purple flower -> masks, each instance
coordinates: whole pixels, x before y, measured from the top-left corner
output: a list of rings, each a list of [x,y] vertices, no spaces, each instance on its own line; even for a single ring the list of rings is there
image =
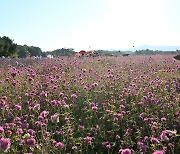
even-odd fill
[[[35,131],[33,129],[29,129],[28,132],[30,135],[35,135]]]
[[[45,117],[50,113],[47,111],[42,111],[40,114],[40,116]]]
[[[27,140],[27,145],[31,147],[34,147],[36,143],[36,140],[33,138],[31,138]]]
[[[29,123],[23,123],[22,126],[23,129],[28,129],[29,127]]]
[[[166,118],[161,118],[162,123],[163,122],[166,121]]]
[[[36,126],[40,127],[42,123],[40,121],[36,121],[35,124]]]
[[[144,152],[145,152],[147,148],[146,144],[145,146],[143,142],[139,142],[137,143],[140,149]]]
[[[61,142],[57,142],[55,145],[55,147],[59,148],[63,148],[64,146],[65,145]]]
[[[98,107],[97,106],[93,106],[92,109],[94,111],[98,110]]]
[[[149,140],[153,143],[159,143],[158,139],[154,137],[153,137]]]
[[[118,135],[116,135],[116,139],[120,139],[120,136]]]
[[[0,133],[3,133],[4,132],[4,128],[0,126]]]
[[[16,104],[15,107],[17,110],[21,110],[22,108],[20,105]]]
[[[6,138],[1,138],[0,141],[0,151],[5,151],[9,149],[11,144],[10,141],[10,139]]]
[[[40,104],[36,104],[33,108],[34,112],[36,110],[40,110]]]
[[[78,128],[78,130],[83,130],[84,128],[84,126],[79,125]]]
[[[51,103],[53,106],[57,104],[56,100],[52,100]]]
[[[7,100],[7,96],[3,96],[2,98],[3,100]]]
[[[77,150],[77,146],[72,146],[72,150]]]
[[[64,95],[64,93],[62,92],[58,95],[61,97],[65,96]]]
[[[104,112],[109,113],[110,113],[110,110],[107,110]]]
[[[54,123],[58,122],[59,114],[55,113],[55,114],[51,116],[51,121]]]
[[[72,94],[71,97],[72,98],[77,98],[77,95],[76,94]]]
[[[169,141],[169,139],[166,134],[166,131],[162,131],[162,132],[160,136],[161,140],[164,141]]]
[[[109,145],[108,143],[106,146],[107,149],[110,149],[111,147],[110,143]]]
[[[120,148],[119,153],[124,154],[131,154],[131,150],[127,148],[128,149],[121,149]]]
[[[69,118],[66,117],[66,118],[63,119],[68,123],[70,122]]]
[[[84,139],[88,144],[91,143],[92,139],[93,138],[88,136],[84,138]]]
[[[23,144],[25,144],[25,140],[23,140],[25,139],[21,140],[21,144],[25,145]]]
[[[151,154],[163,154],[163,151],[159,150],[156,151]]]

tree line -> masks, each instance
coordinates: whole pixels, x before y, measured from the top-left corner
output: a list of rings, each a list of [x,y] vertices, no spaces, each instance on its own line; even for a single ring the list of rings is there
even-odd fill
[[[66,56],[74,56],[75,54],[75,52],[73,48],[67,48],[55,49],[57,50],[43,52],[40,47],[31,46],[25,45],[17,45],[17,44],[13,42],[13,40],[6,36],[2,36],[4,37],[0,37],[0,57],[20,58],[35,57],[47,57],[48,55],[52,55],[53,57]],[[99,55],[106,56],[118,56],[126,54],[137,55],[146,55],[165,54],[180,54],[180,50],[174,51],[159,51],[157,50],[155,51],[148,49],[144,50],[136,50],[135,52],[129,51],[125,51],[115,50],[111,51],[107,50],[95,50],[94,52]]]
[[[25,45],[18,45],[12,41],[15,41],[6,36],[2,36],[4,37],[0,37],[0,57],[3,57],[8,58],[6,57],[14,58],[19,58],[36,57],[47,57],[48,54],[53,55],[53,57],[64,56],[70,56],[75,54],[75,52],[73,48],[64,48],[58,49],[51,51],[43,52],[40,47],[31,46]]]

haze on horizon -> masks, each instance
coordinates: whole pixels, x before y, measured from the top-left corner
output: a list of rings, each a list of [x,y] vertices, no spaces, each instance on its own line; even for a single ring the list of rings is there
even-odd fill
[[[1,21],[0,28],[0,36],[7,36],[14,40],[14,42],[20,45],[26,44],[40,47],[44,51],[54,50],[60,48],[73,48],[77,51],[83,49],[107,49],[130,48],[133,46],[149,45],[170,46],[176,46],[180,45],[180,8],[179,10],[180,0],[50,0],[32,0],[28,1],[22,0],[0,0],[0,17]]]

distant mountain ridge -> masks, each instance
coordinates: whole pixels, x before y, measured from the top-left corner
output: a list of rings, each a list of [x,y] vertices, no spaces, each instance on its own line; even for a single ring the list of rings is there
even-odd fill
[[[154,46],[148,45],[145,45],[137,47],[127,49],[123,49],[126,51],[130,51],[143,50],[150,49],[148,50],[153,50],[156,51],[154,50],[165,51],[173,51],[180,50],[180,46]]]

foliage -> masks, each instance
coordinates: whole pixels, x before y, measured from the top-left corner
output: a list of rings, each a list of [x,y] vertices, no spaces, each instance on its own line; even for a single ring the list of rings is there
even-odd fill
[[[54,57],[63,56],[70,56],[75,54],[75,52],[73,48],[60,48],[62,49],[57,49],[50,52],[50,54],[54,56]]]
[[[25,46],[18,45],[19,50],[18,54],[20,58],[33,57],[33,56],[36,57],[42,57],[40,56],[45,57],[47,56],[42,52],[41,48],[37,47],[24,45]]]
[[[148,49],[144,50],[136,50],[134,54],[137,55],[150,55],[163,54],[176,54],[180,53],[180,51],[179,50],[175,51],[159,51],[157,50],[155,51]]]
[[[0,37],[0,57],[4,56],[5,57],[16,57],[17,55],[18,50],[17,45],[18,44],[13,43],[13,39],[12,41],[9,37],[3,36],[4,37]]]

